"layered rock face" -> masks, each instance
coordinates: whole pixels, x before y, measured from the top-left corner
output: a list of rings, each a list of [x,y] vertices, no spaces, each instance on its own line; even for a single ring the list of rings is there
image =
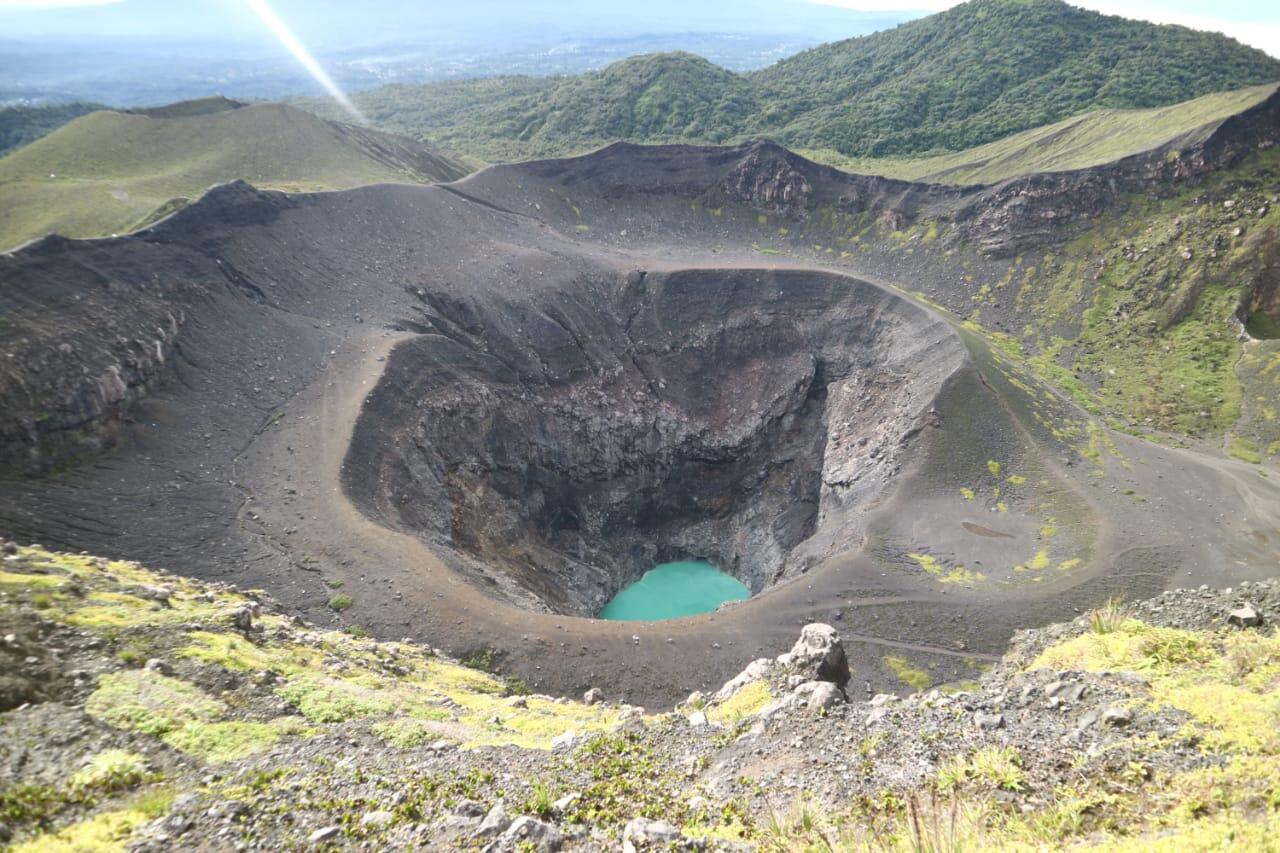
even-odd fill
[[[528,607],[593,616],[617,591],[659,561],[688,557],[704,558],[740,578],[755,593],[804,570],[814,559],[860,543],[859,511],[892,476],[903,441],[921,422],[939,385],[963,360],[963,346],[943,324],[913,305],[872,286],[816,273],[698,270],[650,276],[638,270],[616,280],[585,282],[544,302],[481,306],[423,296],[423,312],[411,325],[423,333],[394,352],[382,382],[366,403],[347,462],[345,486],[363,509],[384,523],[415,532]]]

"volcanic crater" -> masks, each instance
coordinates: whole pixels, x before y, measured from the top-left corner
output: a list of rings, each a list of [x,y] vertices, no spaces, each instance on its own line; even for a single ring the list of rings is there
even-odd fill
[[[904,660],[942,681],[974,677],[1018,629],[1060,620],[1118,593],[1141,598],[1170,586],[1268,577],[1280,552],[1280,491],[1252,468],[1220,456],[1158,445],[1116,432],[1037,376],[1012,340],[1024,330],[1013,273],[1026,246],[1048,251],[1121,191],[1162,180],[1164,157],[1122,164],[1113,181],[1097,169],[1045,177],[1027,205],[1024,180],[966,189],[846,175],[765,143],[731,148],[613,146],[579,158],[489,168],[453,185],[380,186],[334,193],[286,194],[224,184],[169,218],[129,237],[80,241],[47,238],[0,258],[0,530],[21,540],[116,557],[270,593],[310,618],[488,660],[538,691],[570,695],[603,683],[630,701],[660,705],[724,682],[753,659],[776,654],[809,621],[838,625],[860,684],[876,690],[898,687]],[[720,611],[663,623],[593,619],[613,595],[656,563],[703,558],[740,579],[754,595]],[[975,309],[984,287],[1003,298]]]
[[[700,269],[589,280],[537,302],[472,303],[423,296],[426,313],[411,324],[418,335],[395,349],[379,385],[367,400],[344,465],[343,486],[369,516],[444,547],[456,566],[500,589],[513,601],[535,609],[589,616],[656,562],[693,557],[707,560],[740,579],[754,595],[807,569],[837,546],[860,540],[863,509],[889,482],[903,438],[917,430],[943,380],[965,360],[964,347],[945,323],[920,307],[870,284],[820,272]]]

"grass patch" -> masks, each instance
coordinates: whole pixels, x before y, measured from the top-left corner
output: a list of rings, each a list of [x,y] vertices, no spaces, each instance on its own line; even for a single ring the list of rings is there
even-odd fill
[[[951,566],[946,565],[931,555],[920,553],[909,553],[908,556],[927,573],[945,584],[954,584],[969,585],[986,580],[986,574],[979,572],[971,571],[961,565]]]
[[[1047,649],[1031,668],[1074,669],[1093,671],[1133,670],[1148,675],[1153,701],[1182,710],[1195,719],[1197,729],[1207,749],[1268,755],[1280,751],[1280,638],[1254,631],[1205,633],[1153,626],[1128,618],[1105,633],[1090,632]]]
[[[1026,778],[1022,768],[1021,754],[1011,746],[978,750],[967,759],[956,759],[943,766],[938,772],[937,783],[940,790],[949,791],[967,786],[976,786],[992,790],[1021,791],[1026,787]]]
[[[1230,441],[1228,449],[1229,455],[1242,461],[1253,464],[1261,464],[1262,456],[1255,441],[1245,437],[1237,436]]]
[[[371,729],[375,735],[392,745],[405,749],[409,749],[425,745],[442,739],[440,727],[432,725],[430,720],[411,718],[403,718],[375,724]],[[439,715],[440,720],[448,719],[448,713],[443,711]]]
[[[130,837],[139,827],[167,813],[175,794],[170,790],[161,788],[140,793],[124,808],[101,813],[54,833],[38,836],[11,848],[12,853],[65,853],[70,850],[79,853],[93,853],[124,850]]]
[[[914,665],[905,659],[900,657],[890,655],[883,658],[885,664],[894,674],[897,679],[918,691],[928,690],[932,683],[932,679],[927,671]]]
[[[94,789],[107,793],[135,788],[150,778],[149,764],[143,756],[126,750],[114,749],[95,755],[83,769],[75,774],[71,780],[71,788],[81,790]]]
[[[225,705],[209,697],[193,684],[157,673],[132,670],[101,675],[97,690],[86,700],[86,713],[114,727],[156,736],[163,736],[189,723],[215,722],[226,710]]]

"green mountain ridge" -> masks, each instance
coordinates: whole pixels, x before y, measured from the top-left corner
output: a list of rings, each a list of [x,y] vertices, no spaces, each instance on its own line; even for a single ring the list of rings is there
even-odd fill
[[[260,187],[294,191],[341,189],[371,183],[423,183],[454,180],[470,172],[470,164],[410,140],[377,131],[327,121],[283,104],[244,106],[218,99],[204,99],[140,113],[99,111],[77,119],[48,136],[0,159],[0,251],[51,232],[71,237],[92,237],[135,230],[172,211],[213,185],[241,178]]]
[[[1079,9],[1058,0],[973,0],[950,10],[868,36],[821,46],[751,74],[737,75],[690,54],[654,54],[628,59],[591,74],[545,79],[514,77],[382,88],[358,94],[356,101],[375,124],[494,161],[578,153],[612,141],[727,143],[761,135],[797,149],[828,149],[846,157],[902,156],[962,150],[1097,109],[1156,108],[1212,93],[1280,80],[1280,61],[1221,35],[1124,19]],[[334,117],[336,107],[321,99],[302,99],[297,104]]]
[[[1102,165],[1211,132],[1226,120],[1256,106],[1275,95],[1280,85],[1273,83],[1227,92],[1216,93],[1173,105],[1146,109],[1093,111],[958,152],[922,157],[848,158],[829,149],[799,150],[807,158],[853,172],[914,181],[956,185],[991,184],[1022,175],[1076,170]]]

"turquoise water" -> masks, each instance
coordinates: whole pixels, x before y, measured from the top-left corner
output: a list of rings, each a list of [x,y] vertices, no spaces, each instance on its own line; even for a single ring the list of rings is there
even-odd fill
[[[746,586],[736,579],[705,562],[679,561],[659,565],[644,574],[642,578],[619,592],[606,606],[600,614],[601,618],[611,620],[664,620],[713,611],[723,602],[747,599],[750,594]]]

